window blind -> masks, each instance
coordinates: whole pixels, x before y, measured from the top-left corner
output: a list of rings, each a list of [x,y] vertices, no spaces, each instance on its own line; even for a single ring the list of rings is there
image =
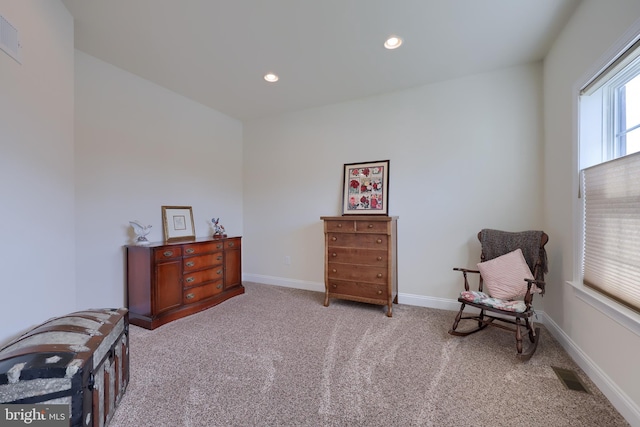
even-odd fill
[[[640,313],[640,152],[630,155],[593,166],[583,170],[584,218],[584,241],[583,272],[584,284],[601,292]]]

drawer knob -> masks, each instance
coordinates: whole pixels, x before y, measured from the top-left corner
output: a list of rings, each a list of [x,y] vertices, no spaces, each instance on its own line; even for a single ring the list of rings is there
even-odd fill
[[[189,254],[195,253],[193,252],[196,251],[192,248],[187,248],[185,252]]]
[[[381,289],[380,291],[379,289],[377,292],[378,295],[381,295],[382,293]]]
[[[336,269],[332,269],[333,274],[334,273],[337,273],[337,270]]]
[[[368,224],[368,228],[370,228],[370,229],[374,227],[374,225],[372,224]]]
[[[173,251],[166,251],[162,254],[166,257],[169,257],[173,255]]]
[[[221,275],[222,274],[222,270],[221,269],[217,271],[216,274]]]
[[[377,242],[378,243],[382,243],[382,239],[377,239],[376,243]]]
[[[336,241],[337,239],[334,235],[331,239],[332,241]]]
[[[377,276],[378,278],[382,278],[383,274],[382,276],[382,273],[378,273]]]
[[[222,244],[218,244],[217,247],[217,249],[220,249],[224,246]]]
[[[186,277],[186,282],[189,283],[193,282],[196,279],[193,277],[188,277],[187,279]]]
[[[188,267],[192,267],[196,264],[194,262],[190,261],[191,262],[187,262],[186,265]]]
[[[338,228],[342,228],[342,224],[340,223],[338,224],[337,225]]]
[[[332,284],[333,289],[334,288],[337,288],[337,285],[336,284]]]
[[[222,260],[222,255],[221,255],[217,257],[217,260]]]
[[[229,245],[229,247],[233,247],[234,246],[234,242],[230,242]]]
[[[218,284],[217,287],[217,289],[222,289],[223,285],[222,284]]]
[[[186,299],[193,299],[195,296],[195,294],[191,293],[190,293],[186,295]]]
[[[337,257],[337,253],[332,253],[332,257]]]
[[[379,255],[377,258],[378,261],[381,261],[382,259],[381,255],[380,257]]]

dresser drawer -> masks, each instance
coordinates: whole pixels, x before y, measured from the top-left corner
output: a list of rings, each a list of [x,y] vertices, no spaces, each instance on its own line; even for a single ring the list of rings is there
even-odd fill
[[[351,233],[355,232],[355,221],[351,220],[339,220],[335,221],[325,221],[325,232],[338,232]]]
[[[329,247],[355,247],[369,249],[387,249],[388,236],[380,234],[355,234],[327,233],[327,243]]]
[[[361,298],[386,300],[388,296],[388,293],[386,284],[377,284],[354,282],[335,280],[328,280],[328,291],[332,294],[348,295],[349,296]]]
[[[240,249],[241,245],[241,239],[229,239],[224,241],[224,248],[227,249]]]
[[[164,260],[178,258],[182,256],[182,250],[180,246],[170,247],[159,248],[154,250],[154,259],[156,262],[160,262]]]
[[[222,279],[223,275],[223,266],[217,266],[217,267],[205,270],[197,271],[193,272],[185,273],[183,279],[183,286],[184,288],[195,286],[206,282],[215,280]]]
[[[333,247],[329,247],[327,254],[329,263],[342,263],[357,264],[383,267],[387,267],[388,256],[388,252],[385,250],[363,249],[353,248]]]
[[[379,233],[388,234],[389,230],[389,222],[383,221],[375,221],[359,220],[355,222],[356,232],[361,233]]]
[[[188,304],[204,299],[222,292],[223,290],[223,285],[222,280],[218,280],[218,281],[200,286],[188,289],[183,292],[183,303]]]
[[[222,246],[219,247],[219,242],[206,242],[208,243],[188,244],[183,245],[184,256],[188,256],[202,254],[216,251],[222,249]]]
[[[377,283],[386,283],[388,275],[387,269],[382,267],[375,267],[347,264],[341,264],[333,263],[328,266],[328,277],[331,279],[341,279]]]
[[[191,271],[197,270],[214,266],[221,265],[223,261],[223,252],[217,252],[213,253],[196,256],[184,258],[183,263],[183,270],[185,273]]]

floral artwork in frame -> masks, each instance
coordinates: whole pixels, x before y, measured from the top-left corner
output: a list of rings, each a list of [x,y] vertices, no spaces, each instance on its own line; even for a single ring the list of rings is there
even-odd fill
[[[377,215],[388,215],[388,209],[389,160],[360,163],[355,163],[345,164],[343,175],[344,179],[343,196],[343,215],[355,214],[358,215],[368,214]]]

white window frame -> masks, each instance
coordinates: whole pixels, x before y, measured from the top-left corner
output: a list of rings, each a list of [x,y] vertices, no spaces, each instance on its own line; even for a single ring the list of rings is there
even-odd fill
[[[633,45],[640,37],[640,20],[638,20],[581,78],[576,81],[572,89],[573,96],[573,142],[574,150],[573,163],[575,172],[573,181],[576,197],[573,197],[573,268],[573,279],[566,283],[573,287],[575,296],[607,316],[640,337],[640,314],[628,308],[622,304],[588,287],[583,284],[582,261],[584,244],[583,237],[583,220],[584,216],[583,207],[583,201],[580,197],[580,172],[586,165],[581,163],[581,154],[580,123],[580,100],[581,90],[612,63],[624,51]],[[600,143],[601,152],[594,154],[601,159],[590,164],[599,163],[616,154],[609,151],[613,148]],[[604,128],[599,129],[602,138],[609,139],[606,133],[613,130]],[[609,107],[600,113],[614,115]],[[603,101],[603,105],[612,105]],[[597,150],[594,145],[590,150]],[[605,120],[602,122],[611,122],[611,120]]]
[[[626,145],[621,143],[620,136],[625,135],[635,129],[640,128],[640,123],[630,128],[626,127],[622,130],[620,118],[624,115],[620,112],[625,109],[620,96],[620,89],[625,85],[636,77],[640,75],[640,57],[637,57],[624,71],[604,85],[603,110],[608,115],[602,118],[606,126],[605,140],[607,157],[605,160],[609,160],[621,157],[627,154]]]

